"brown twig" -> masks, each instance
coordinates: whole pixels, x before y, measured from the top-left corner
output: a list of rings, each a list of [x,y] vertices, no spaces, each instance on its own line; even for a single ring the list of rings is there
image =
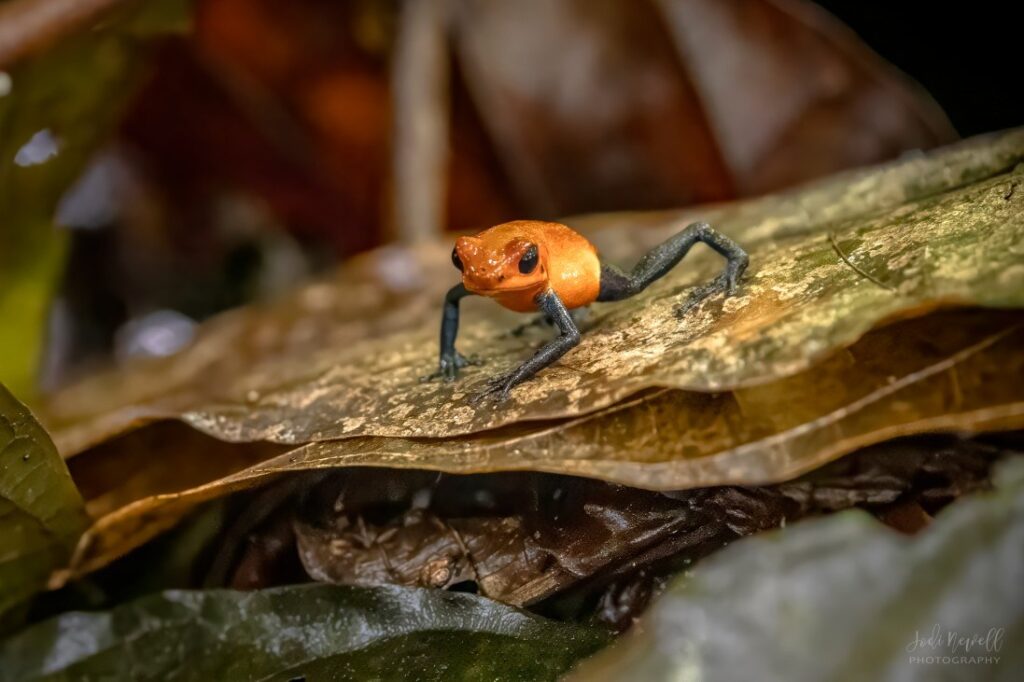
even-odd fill
[[[405,0],[400,5],[398,33],[393,57],[392,84],[395,99],[393,155],[394,236],[403,243],[412,244],[435,239],[443,231],[449,141],[448,104],[449,92],[448,71],[449,65],[445,30],[447,6],[446,0]]]
[[[0,5],[0,68],[4,68],[68,35],[72,34],[86,26],[92,24],[108,11],[133,0],[10,0]]]

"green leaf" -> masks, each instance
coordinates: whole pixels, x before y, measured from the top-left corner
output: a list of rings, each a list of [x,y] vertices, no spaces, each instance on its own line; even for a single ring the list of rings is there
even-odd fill
[[[19,402],[0,383],[0,615],[19,604],[44,587],[51,571],[66,562],[76,541],[87,524],[83,503],[65,465],[47,434],[24,405]]]
[[[146,42],[155,35],[180,28],[183,9],[181,0],[161,0],[111,18],[101,30],[87,31],[64,41],[45,53],[20,64],[9,73],[9,93],[0,96],[0,219],[0,380],[20,397],[32,396],[49,305],[63,265],[66,236],[53,222],[58,201],[84,168],[94,151],[107,136],[144,71]]]
[[[943,511],[929,529],[911,539],[894,533],[860,512],[847,512],[739,542],[702,563],[692,576],[679,581],[658,601],[631,637],[581,665],[570,678],[576,680],[811,680],[1018,680],[1024,661],[1024,464],[1018,459],[1000,471],[998,492],[961,500]]]
[[[552,622],[474,595],[400,587],[368,588],[303,585],[247,593],[225,590],[160,592],[104,613],[69,613],[35,626],[0,645],[0,668],[17,680],[207,680],[370,679],[449,680],[554,679],[578,659],[599,649],[609,638],[603,630]]]

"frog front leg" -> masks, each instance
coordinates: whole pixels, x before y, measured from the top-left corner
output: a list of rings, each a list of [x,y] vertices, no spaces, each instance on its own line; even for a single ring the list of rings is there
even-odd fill
[[[475,357],[465,357],[456,350],[455,343],[458,331],[460,315],[459,304],[462,298],[472,295],[461,282],[449,290],[446,295],[443,308],[440,336],[440,353],[438,371],[421,378],[421,381],[428,381],[440,378],[446,381],[453,381],[457,376],[460,369],[466,366],[484,364]]]
[[[555,321],[545,314],[541,314],[536,316],[532,319],[517,326],[502,335],[504,338],[511,337],[522,337],[526,332],[537,329],[549,330],[555,328]],[[577,328],[584,328],[584,331],[590,317],[590,311],[589,307],[581,307],[568,310],[573,322]]]
[[[475,404],[492,397],[500,402],[508,398],[511,389],[535,375],[539,371],[551,365],[580,342],[580,333],[569,311],[555,293],[549,289],[535,298],[538,309],[552,320],[560,333],[558,337],[541,347],[532,358],[513,370],[490,379],[482,390],[473,396],[470,401]]]
[[[749,258],[746,252],[732,240],[711,228],[707,223],[693,223],[643,256],[628,274],[614,266],[602,262],[598,301],[616,301],[631,297],[646,289],[649,285],[666,274],[682,260],[695,243],[702,242],[727,259],[726,268],[720,276],[711,282],[696,289],[686,302],[677,307],[677,313],[681,315],[708,296],[723,291],[729,296],[734,294],[739,280],[749,263]]]

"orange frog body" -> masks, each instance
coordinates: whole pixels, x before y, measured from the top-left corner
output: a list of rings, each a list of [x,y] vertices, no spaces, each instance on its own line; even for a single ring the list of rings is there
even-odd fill
[[[472,237],[461,237],[456,242],[454,257],[462,263],[463,283],[470,293],[489,297],[508,309],[518,312],[538,311],[537,296],[550,288],[569,310],[588,305],[597,299],[600,288],[600,263],[595,247],[581,235],[562,224],[537,221],[516,221],[495,226]]]
[[[438,371],[423,379],[455,380],[461,368],[481,363],[456,352],[455,344],[459,323],[459,301],[469,295],[484,295],[511,310],[519,312],[540,311],[559,331],[559,336],[538,349],[534,356],[510,372],[491,378],[471,400],[478,402],[487,398],[506,399],[513,387],[556,361],[580,342],[580,334],[569,312],[597,301],[617,301],[637,294],[674,267],[697,242],[704,243],[727,259],[726,268],[718,278],[694,291],[676,311],[681,315],[708,296],[720,292],[732,295],[748,263],[748,256],[736,243],[703,223],[692,224],[650,251],[628,273],[601,261],[595,248],[587,239],[563,224],[539,221],[515,221],[495,226],[471,237],[459,237],[452,253],[453,264],[462,272],[462,282],[451,288],[445,298],[440,335],[441,348]]]

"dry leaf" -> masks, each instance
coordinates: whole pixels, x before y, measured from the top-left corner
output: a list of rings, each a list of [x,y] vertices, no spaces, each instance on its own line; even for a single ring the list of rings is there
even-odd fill
[[[484,596],[515,605],[534,603],[572,586],[592,592],[610,583],[671,573],[734,539],[810,516],[863,505],[885,514],[897,499],[925,514],[921,501],[933,511],[961,494],[987,486],[991,461],[1000,450],[984,443],[946,437],[889,442],[859,451],[795,481],[768,487],[713,487],[665,495],[581,478],[530,473],[439,477],[428,472],[397,472],[378,469],[356,469],[333,475],[311,489],[295,512],[298,553],[308,574],[319,581],[361,585],[399,584],[449,588],[472,583]]]
[[[894,323],[944,306],[1021,306],[1024,290],[1022,194],[1015,191],[1024,169],[1007,172],[1024,154],[1024,131],[1013,131],[873,171],[860,171],[792,193],[709,211],[752,251],[754,265],[735,299],[708,301],[678,321],[671,310],[693,283],[710,277],[720,265],[705,254],[631,301],[597,307],[580,347],[521,388],[504,405],[471,408],[464,396],[490,374],[527,356],[544,334],[507,335],[513,317],[480,299],[467,307],[462,350],[481,352],[492,362],[454,384],[420,384],[417,379],[436,361],[436,301],[412,290],[447,286],[423,276],[442,272],[441,246],[410,259],[398,251],[376,252],[354,267],[279,302],[231,313],[210,324],[195,345],[176,357],[107,374],[54,397],[49,414],[67,454],[147,420],[174,418],[183,423],[121,437],[71,460],[98,521],[79,547],[74,570],[94,568],[144,541],[200,503],[296,470],[359,465],[440,470],[459,473],[525,469],[586,476],[660,490],[783,481],[873,441],[920,430],[1006,428],[1020,424],[1024,389],[1007,380],[1020,364],[1021,322],[1017,314],[965,310]],[[643,219],[628,215],[594,233],[613,255],[628,252]],[[217,442],[263,441],[262,450]],[[214,439],[187,432],[191,425]],[[821,206],[819,223],[808,219]]]
[[[928,148],[957,137],[944,114],[925,92],[869,50],[851,30],[814,3],[799,0],[656,0],[680,49],[741,196],[771,191],[846,168],[866,165],[899,155],[902,150]]]
[[[600,409],[652,385],[711,391],[764,382],[799,371],[888,318],[917,314],[939,305],[1019,306],[1024,290],[1024,213],[1019,209],[1024,193],[1014,191],[1024,172],[999,173],[1024,158],[1024,131],[1013,131],[873,172],[857,172],[796,192],[707,212],[716,224],[750,249],[753,263],[738,296],[724,303],[712,299],[679,321],[671,311],[690,286],[711,277],[721,265],[705,254],[673,272],[642,295],[622,303],[595,306],[595,319],[579,348],[520,388],[499,408],[474,409],[464,399],[490,375],[523,360],[543,339],[540,335],[517,338],[505,334],[517,320],[487,301],[467,299],[461,349],[482,354],[490,365],[468,372],[455,384],[417,382],[435,363],[439,293],[456,279],[440,245],[417,256],[386,250],[369,255],[358,267],[276,303],[229,313],[211,323],[193,346],[176,357],[101,376],[55,395],[43,415],[65,457],[146,420],[177,418],[222,440],[266,440],[291,444],[365,435],[436,437],[465,434],[526,420],[569,417]],[[650,236],[633,228],[644,220],[626,216],[613,228],[597,230],[595,239],[615,260],[642,250]]]
[[[88,572],[149,539],[202,502],[256,486],[288,472],[337,467],[374,466],[466,473],[515,470],[544,471],[598,478],[643,488],[671,490],[719,485],[761,484],[786,480],[871,443],[906,434],[940,430],[974,431],[1016,428],[1024,424],[1024,385],[1004,379],[1024,372],[1024,359],[1018,351],[1024,340],[1024,321],[1019,314],[966,311],[933,315],[884,327],[804,373],[758,387],[718,395],[666,390],[649,393],[600,412],[573,420],[515,425],[476,436],[441,439],[353,438],[305,445],[225,477],[179,492],[148,496],[99,518],[80,544],[73,570]],[[101,448],[73,461],[74,469],[101,466],[105,457],[117,456],[117,448]],[[179,461],[173,441],[162,447],[170,461]],[[210,453],[237,447],[221,442]],[[108,497],[130,497],[115,487]]]
[[[453,34],[461,72],[512,181],[533,212],[548,216],[580,211],[675,206],[773,190],[846,168],[882,161],[908,149],[929,148],[957,137],[942,112],[929,96],[874,55],[844,25],[810,3],[760,0],[639,0],[628,3],[587,0],[525,0],[512,4],[494,0],[459,0],[453,3]]]
[[[673,308],[687,296],[688,287],[715,274],[710,268],[678,269],[629,302],[599,306],[580,346],[536,378],[516,388],[502,405],[472,406],[467,399],[491,376],[521,363],[544,340],[541,335],[508,336],[508,321],[473,316],[480,306],[467,306],[460,349],[485,358],[486,367],[469,369],[457,383],[418,381],[436,362],[436,323],[407,334],[364,344],[353,350],[325,348],[268,368],[255,368],[223,391],[236,399],[190,406],[179,418],[197,429],[226,441],[264,440],[294,444],[359,436],[446,437],[484,431],[520,421],[565,417],[599,410],[643,389],[658,386],[710,392],[757,384],[804,370],[835,349],[849,344],[885,319],[918,314],[943,304],[1009,306],[1024,304],[1024,214],[1015,201],[1003,199],[1013,184],[1024,179],[1023,172],[997,178],[889,213],[829,235],[817,235],[797,242],[751,249],[752,265],[737,296],[722,304],[720,299],[708,301],[679,320]]]

